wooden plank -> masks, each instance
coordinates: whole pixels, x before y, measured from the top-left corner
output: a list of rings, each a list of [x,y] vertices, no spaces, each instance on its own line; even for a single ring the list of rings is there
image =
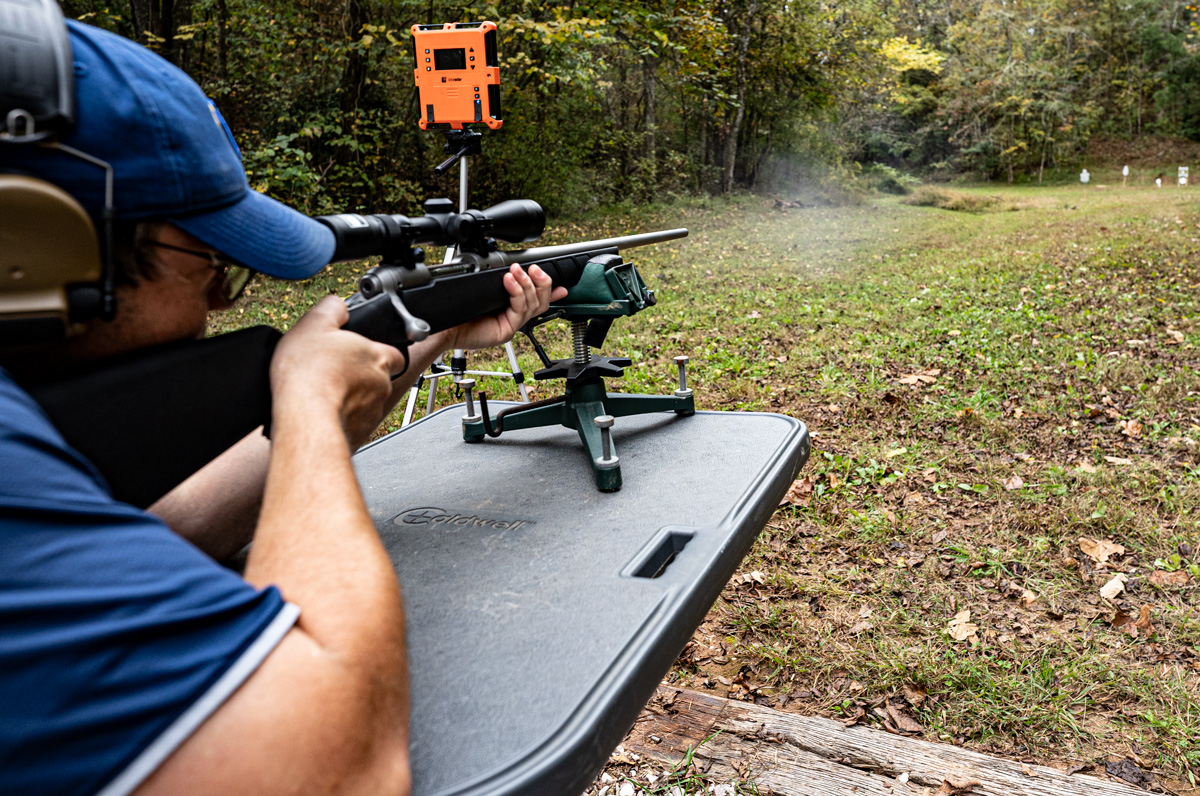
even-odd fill
[[[798,715],[697,692],[661,686],[623,745],[627,752],[674,766],[693,748],[696,765],[718,780],[748,779],[776,796],[920,796],[937,791],[945,780],[981,782],[970,792],[982,796],[1131,796],[1145,792],[1131,786],[1088,776],[1072,775],[1044,766],[1026,766],[1034,775],[1025,774],[1021,763],[944,744],[901,736],[862,726],[846,727],[836,720]],[[907,784],[896,780],[907,772]]]

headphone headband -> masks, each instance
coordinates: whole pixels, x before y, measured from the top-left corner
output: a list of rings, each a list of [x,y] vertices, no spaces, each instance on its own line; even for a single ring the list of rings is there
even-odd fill
[[[72,54],[62,12],[55,0],[0,0],[0,142],[29,143],[45,140],[69,131],[74,122],[75,110]]]

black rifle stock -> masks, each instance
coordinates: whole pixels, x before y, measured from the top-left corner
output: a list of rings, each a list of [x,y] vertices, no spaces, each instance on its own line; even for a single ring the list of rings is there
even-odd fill
[[[102,362],[95,367],[50,381],[22,382],[70,445],[90,460],[107,480],[115,498],[146,508],[255,429],[269,426],[271,400],[268,374],[270,359],[282,333],[263,325],[201,340],[171,343]],[[428,282],[411,286],[396,285],[365,299],[360,293],[348,300],[350,315],[346,328],[403,350],[424,336],[504,310],[510,300],[502,282],[508,264],[539,265],[557,286],[573,287],[590,259],[596,255],[684,236],[687,230],[672,231],[471,257],[429,268]],[[421,321],[423,332],[413,336],[411,320]]]

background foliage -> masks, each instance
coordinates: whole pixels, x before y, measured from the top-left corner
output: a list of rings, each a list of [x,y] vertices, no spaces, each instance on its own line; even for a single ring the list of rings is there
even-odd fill
[[[279,0],[63,0],[66,14],[138,39],[186,69],[217,102],[242,144],[255,187],[308,211],[409,209],[426,195],[453,193],[453,175],[434,179],[430,167],[442,158],[440,136],[418,130],[409,27],[417,23],[492,19],[501,26],[505,128],[486,137],[484,156],[473,167],[473,204],[530,195],[556,213],[691,193],[726,193],[739,188],[778,192],[863,174],[888,187],[896,170],[1024,181],[1074,163],[1092,136],[1170,135],[1200,140],[1200,58],[1196,8],[1180,0],[724,0],[715,4],[681,0],[551,2],[547,0],[472,0],[451,4],[428,0]]]

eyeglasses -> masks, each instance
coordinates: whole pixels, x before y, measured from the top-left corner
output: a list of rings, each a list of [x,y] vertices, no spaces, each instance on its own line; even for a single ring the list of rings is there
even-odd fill
[[[233,302],[241,296],[256,272],[250,268],[216,253],[185,248],[152,239],[147,244],[210,260],[211,267],[219,273],[221,280],[219,289],[222,299],[228,302]]]

